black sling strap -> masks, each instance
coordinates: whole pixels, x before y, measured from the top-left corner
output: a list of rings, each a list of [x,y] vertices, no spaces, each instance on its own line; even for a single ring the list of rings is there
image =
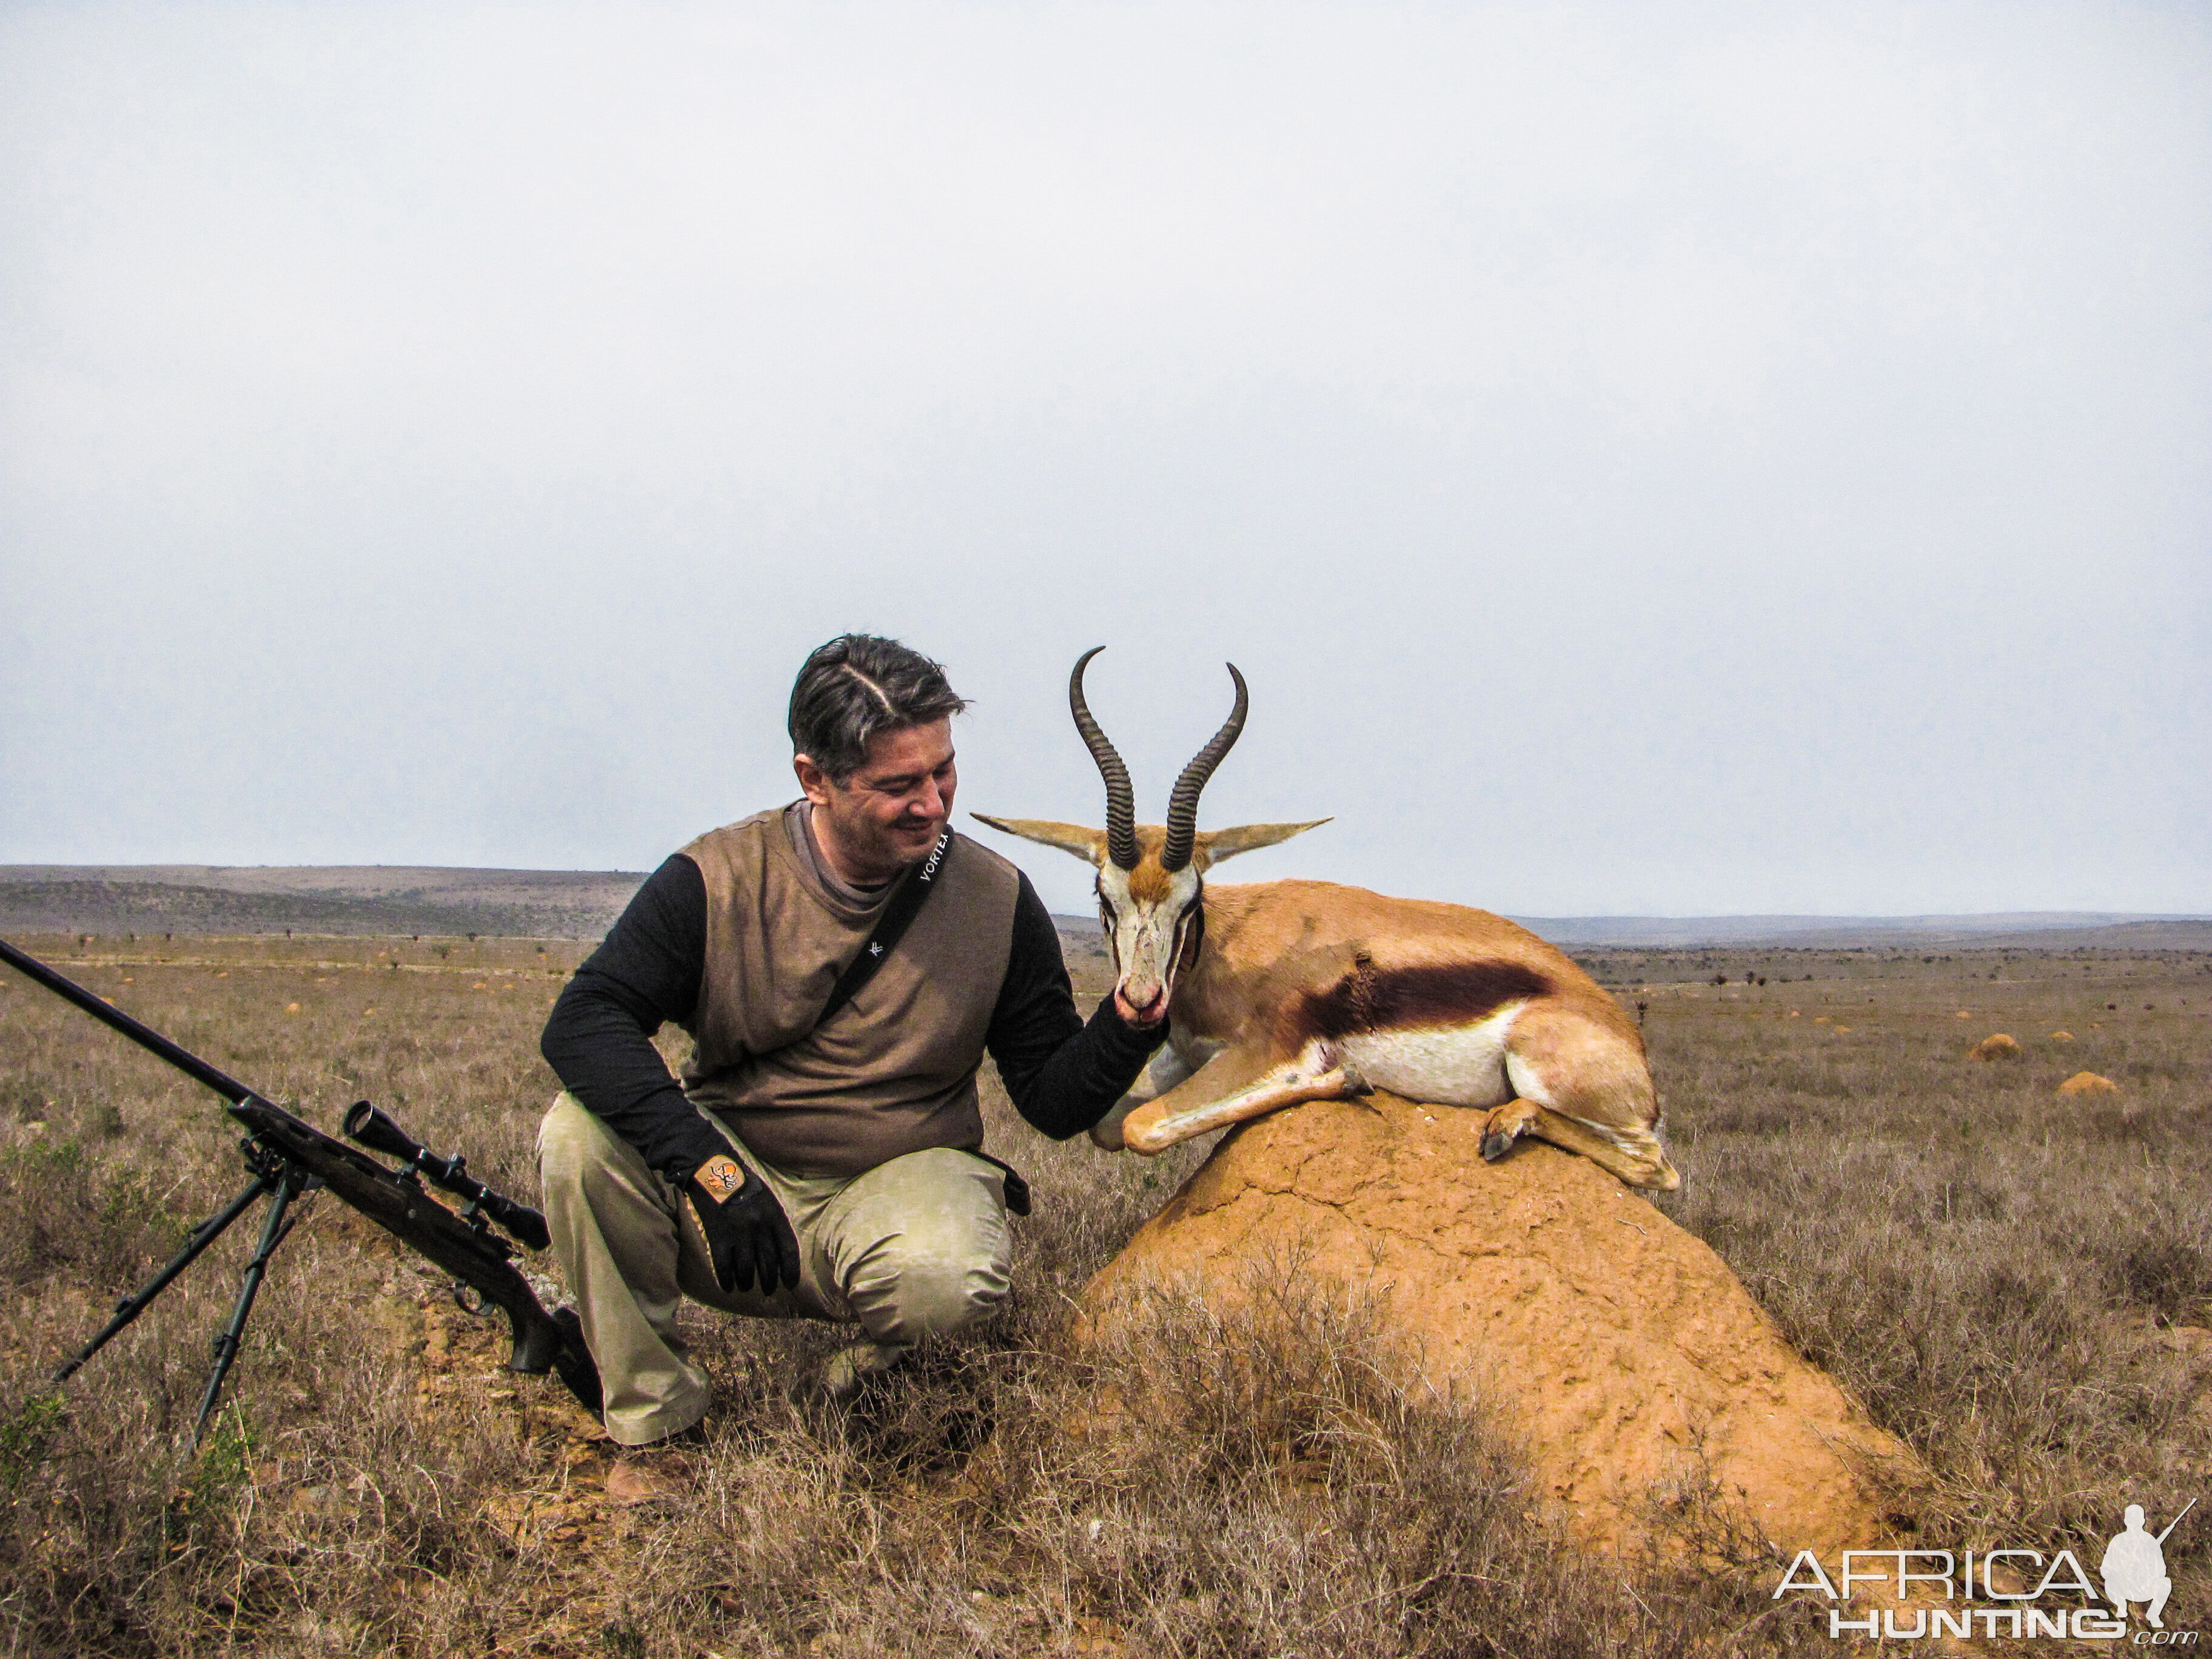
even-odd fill
[[[868,981],[903,936],[930,894],[948,859],[953,834],[949,824],[922,865],[892,896],[863,947],[842,971],[816,1024],[817,1028],[840,1011]],[[1009,1164],[979,1151],[973,1153],[1002,1171],[1006,1208],[1015,1215],[1027,1216],[1031,1211],[1031,1198],[1026,1182]]]
[[[895,948],[929,896],[949,857],[953,832],[948,825],[920,868],[894,892],[865,945],[842,973],[815,1025],[818,1028],[841,1010],[873,975],[890,951]]]

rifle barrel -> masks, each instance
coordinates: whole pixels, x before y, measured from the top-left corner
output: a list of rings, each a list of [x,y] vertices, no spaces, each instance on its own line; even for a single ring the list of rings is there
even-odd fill
[[[0,959],[235,1104],[252,1096],[253,1091],[6,941],[0,939]]]
[[[2181,1512],[2176,1516],[2165,1529],[2157,1534],[2155,1541],[2161,1546],[2166,1539],[2194,1505],[2197,1499],[2193,1497]]]

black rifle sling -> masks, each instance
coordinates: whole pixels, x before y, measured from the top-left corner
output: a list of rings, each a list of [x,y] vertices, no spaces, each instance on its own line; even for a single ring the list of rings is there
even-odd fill
[[[843,970],[816,1023],[817,1029],[829,1021],[869,981],[910,926],[945,866],[953,836],[948,826],[922,865],[895,890],[865,945]]]
[[[908,930],[946,865],[952,842],[952,832],[949,825],[920,868],[895,891],[866,944],[842,971],[816,1024],[817,1029],[843,1007],[872,977]],[[1002,1170],[1006,1206],[1014,1214],[1027,1216],[1032,1208],[1030,1190],[1024,1179],[1009,1164],[979,1151],[974,1154]]]
[[[1024,1178],[1008,1163],[977,1148],[971,1154],[996,1167],[1002,1174],[1006,1206],[1012,1214],[1025,1217],[1031,1213],[1032,1204],[1030,1190]]]

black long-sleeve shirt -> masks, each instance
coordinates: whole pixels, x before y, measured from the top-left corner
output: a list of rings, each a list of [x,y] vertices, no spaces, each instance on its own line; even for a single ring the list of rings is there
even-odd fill
[[[699,1001],[706,949],[707,901],[703,876],[690,857],[673,854],[642,885],[600,945],[583,963],[557,1000],[543,1034],[541,1052],[568,1091],[664,1175],[679,1182],[726,1146],[687,1098],[650,1040],[664,1024],[688,1021]],[[1054,1139],[1066,1139],[1095,1124],[1129,1087],[1165,1033],[1165,1025],[1133,1028],[1106,998],[1086,1024],[1077,1012],[1055,927],[1024,875],[1019,880],[1008,963],[988,1028],[985,1044],[1018,1112],[1033,1126]]]

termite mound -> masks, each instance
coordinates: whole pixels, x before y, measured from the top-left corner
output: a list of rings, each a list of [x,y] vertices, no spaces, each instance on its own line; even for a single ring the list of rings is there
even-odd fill
[[[1795,1352],[1719,1255],[1594,1164],[1546,1146],[1527,1144],[1495,1165],[1479,1156],[1483,1113],[1411,1103],[1380,1091],[1359,1102],[1312,1102],[1239,1127],[1085,1289],[1085,1329],[1094,1334],[1134,1316],[1161,1291],[1227,1309],[1288,1249],[1319,1292],[1371,1295],[1389,1330],[1419,1358],[1405,1385],[1480,1401],[1523,1452],[1541,1516],[1586,1546],[1607,1550],[1666,1549],[1665,1510],[1692,1491],[1723,1510],[1736,1534],[1758,1539],[1778,1571],[1798,1549],[1873,1548],[1910,1530],[1912,1502],[1930,1478],[1909,1448],[1876,1426],[1834,1381]]]

